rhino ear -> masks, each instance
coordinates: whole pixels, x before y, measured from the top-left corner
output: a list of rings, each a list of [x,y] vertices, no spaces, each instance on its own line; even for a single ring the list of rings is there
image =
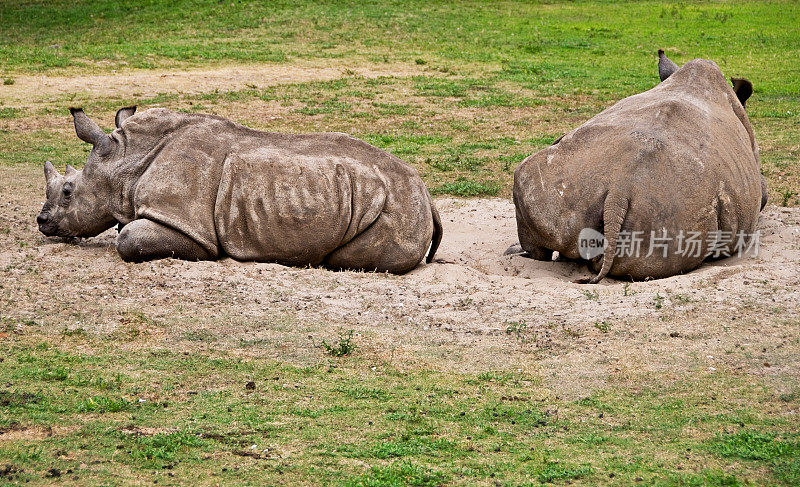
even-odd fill
[[[79,138],[85,142],[90,143],[99,148],[102,149],[108,145],[109,141],[108,137],[97,124],[87,117],[81,108],[70,108],[70,112],[73,117],[76,133]]]
[[[130,107],[125,107],[118,110],[115,117],[115,124],[118,129],[121,125],[126,119],[135,114],[137,107],[135,106],[128,106]]]
[[[752,83],[748,80],[744,78],[731,78],[733,89],[743,107],[746,107],[746,102],[753,93],[753,87]]]
[[[65,170],[65,174],[64,172],[65,177],[68,177],[73,175],[77,173],[77,170],[72,167],[71,165],[67,164]]]
[[[658,66],[660,81],[664,81],[676,71],[680,68],[671,60],[667,57],[662,49],[659,49],[658,52],[659,59]]]
[[[54,178],[58,177],[59,175],[53,164],[49,161],[46,161],[44,165],[44,172],[47,184]]]

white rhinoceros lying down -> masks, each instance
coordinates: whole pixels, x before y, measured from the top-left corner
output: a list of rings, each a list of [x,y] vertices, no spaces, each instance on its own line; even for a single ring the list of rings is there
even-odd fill
[[[126,262],[171,257],[205,261],[226,255],[236,259],[405,273],[420,263],[429,247],[427,262],[431,261],[443,235],[439,215],[425,186],[415,170],[396,157],[355,138],[339,133],[292,135],[255,131],[217,116],[180,113],[154,108],[136,115],[133,107],[121,109],[116,116],[116,130],[107,135],[79,109],[71,109],[78,137],[94,146],[82,172],[68,166],[64,176],[59,175],[50,162],[46,163],[47,201],[37,219],[40,231],[47,236],[92,237],[118,223],[123,226],[117,239],[117,251]]]
[[[521,248],[532,258],[549,261],[555,250],[565,257],[591,259],[592,268],[600,273],[588,282],[598,283],[606,274],[633,279],[661,278],[696,269],[707,257],[725,256],[751,246],[759,214],[766,202],[766,184],[760,173],[759,151],[743,104],[753,91],[748,80],[735,79],[733,90],[714,62],[696,59],[679,68],[660,53],[659,69],[662,82],[651,90],[624,99],[557,140],[551,146],[525,159],[515,171],[513,193]],[[603,251],[600,231],[604,234],[606,247]],[[592,253],[591,242],[601,243]],[[585,251],[579,253],[579,242]]]

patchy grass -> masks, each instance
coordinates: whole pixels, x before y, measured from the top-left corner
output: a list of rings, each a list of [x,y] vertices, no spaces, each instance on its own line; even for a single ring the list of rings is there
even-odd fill
[[[355,355],[343,361],[321,359],[317,366],[293,367],[265,359],[240,357],[220,352],[183,353],[145,347],[135,354],[120,350],[112,340],[72,335],[57,343],[26,336],[1,343],[0,381],[6,385],[0,393],[0,463],[13,465],[15,481],[46,485],[52,468],[80,482],[110,483],[148,479],[171,483],[205,482],[330,483],[345,485],[433,485],[495,482],[510,485],[570,482],[589,485],[608,482],[658,482],[667,478],[686,483],[791,483],[796,477],[800,449],[797,423],[784,413],[798,407],[797,399],[778,398],[748,379],[696,374],[670,386],[646,376],[635,378],[635,386],[617,384],[577,401],[560,400],[556,391],[544,387],[539,377],[519,372],[491,372],[475,375],[420,370],[400,371],[385,363],[374,364]]]
[[[498,185],[497,195],[509,196],[513,168],[521,160],[622,97],[648,89],[657,82],[654,51],[661,46],[680,64],[696,56],[715,60],[727,75],[750,77],[756,92],[747,107],[762,150],[762,168],[773,204],[800,205],[797,189],[800,185],[800,109],[800,84],[792,62],[800,55],[792,27],[800,21],[800,7],[793,2],[703,3],[694,4],[651,2],[498,3],[468,2],[457,5],[436,5],[415,1],[358,4],[290,2],[279,3],[186,1],[178,3],[157,0],[123,13],[109,0],[88,4],[82,1],[43,4],[13,1],[0,4],[0,55],[9,81],[28,72],[80,74],[133,67],[147,69],[204,66],[226,63],[323,63],[332,57],[354,63],[409,63],[425,71],[424,75],[396,78],[361,79],[347,74],[342,79],[194,95],[166,94],[129,100],[80,93],[64,97],[58,110],[77,104],[104,111],[135,103],[144,106],[156,104],[181,110],[222,113],[258,128],[293,132],[342,130],[364,138],[406,160],[419,169],[430,188],[456,195],[466,194],[458,178]],[[49,114],[34,113],[21,107],[1,107],[0,128],[10,135],[17,150],[2,150],[0,163],[18,163],[23,157],[40,165],[48,156],[35,141],[58,138],[58,147],[80,145],[66,134],[67,118],[57,131]],[[464,143],[484,143],[500,137],[520,141],[519,147],[495,147],[474,153],[461,151]],[[268,107],[275,121],[246,113],[256,100],[278,104]],[[46,126],[34,137],[30,127]],[[24,127],[22,137],[15,127]]]
[[[0,119],[11,119],[20,117],[21,111],[20,109],[9,107],[2,107],[0,110]]]

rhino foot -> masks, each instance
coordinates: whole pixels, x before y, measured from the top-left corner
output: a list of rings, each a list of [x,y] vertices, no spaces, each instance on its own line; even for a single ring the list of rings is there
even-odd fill
[[[509,255],[516,255],[525,254],[525,251],[524,251],[519,243],[510,246],[503,254],[504,256]]]

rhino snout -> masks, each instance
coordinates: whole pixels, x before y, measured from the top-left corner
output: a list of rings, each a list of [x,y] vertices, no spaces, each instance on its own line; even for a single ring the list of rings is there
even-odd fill
[[[37,222],[39,231],[46,236],[55,236],[57,232],[57,226],[52,224],[53,222],[50,217],[49,213],[43,212],[37,216],[36,221]]]

